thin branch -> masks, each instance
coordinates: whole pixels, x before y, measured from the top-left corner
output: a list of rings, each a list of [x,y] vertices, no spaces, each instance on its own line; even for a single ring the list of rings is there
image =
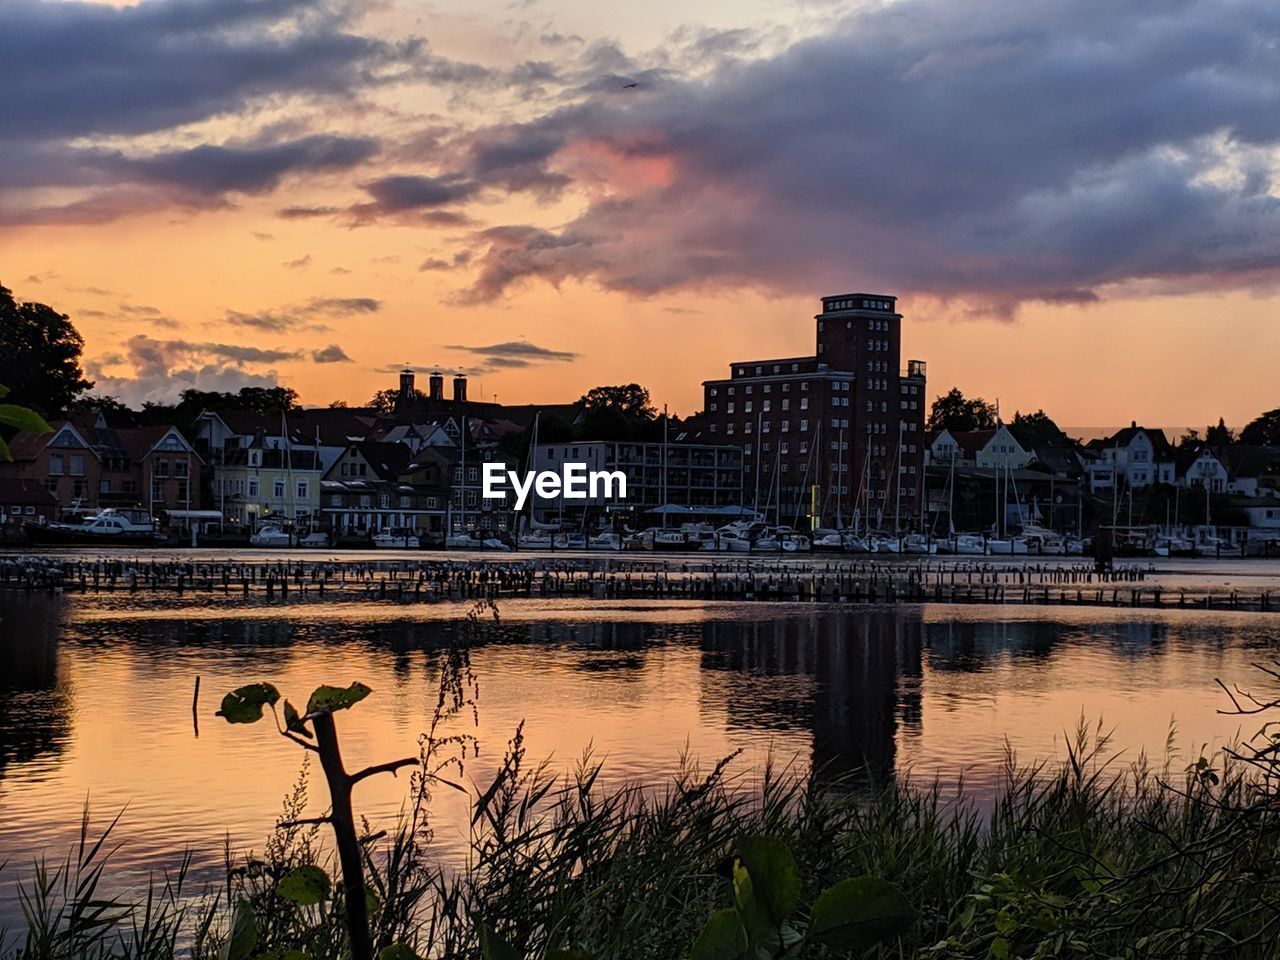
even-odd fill
[[[319,753],[317,746],[304,740],[295,734],[287,730],[281,730],[281,735],[306,749]]]
[[[332,817],[327,815],[321,817],[296,819],[296,820],[283,821],[278,825],[283,828],[289,828],[299,826],[332,823]]]
[[[388,772],[394,775],[399,768],[412,765],[418,765],[420,759],[416,757],[410,757],[386,763],[370,766],[350,775],[349,780],[353,785],[370,776],[381,773]]]

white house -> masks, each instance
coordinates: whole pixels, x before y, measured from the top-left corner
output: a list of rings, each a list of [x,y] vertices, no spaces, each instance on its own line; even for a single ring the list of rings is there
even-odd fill
[[[1155,483],[1174,484],[1177,475],[1173,450],[1162,431],[1140,427],[1134,421],[1130,426],[1105,439],[1093,441],[1088,447],[1098,458],[1088,469],[1092,492],[1110,488],[1114,482],[1135,489],[1142,489]]]
[[[954,461],[955,465],[988,469],[1021,469],[1032,461],[1032,454],[1025,450],[1005,425],[1000,424],[995,428],[973,431],[958,431],[942,430],[932,440],[926,450],[927,463],[947,466]]]

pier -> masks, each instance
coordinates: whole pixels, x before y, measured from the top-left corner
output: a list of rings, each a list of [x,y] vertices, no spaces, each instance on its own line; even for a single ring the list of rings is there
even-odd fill
[[[548,599],[750,601],[857,604],[1001,604],[1194,609],[1275,612],[1278,603],[1271,589],[1246,590],[1218,587],[1174,588],[1162,583],[1155,568],[1146,564],[1125,565],[1101,572],[1088,561],[1012,562],[965,560],[772,559],[583,557],[548,557],[476,559],[387,559],[383,560],[90,558],[28,555],[0,558],[0,589],[75,594],[111,593],[251,598],[264,602],[383,601],[391,603],[423,603],[447,601]]]

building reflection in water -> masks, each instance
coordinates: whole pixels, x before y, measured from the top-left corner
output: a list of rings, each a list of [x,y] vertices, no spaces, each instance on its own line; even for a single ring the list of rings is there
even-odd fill
[[[60,668],[59,637],[62,626],[64,599],[39,595],[29,596],[12,594],[0,597],[0,780],[12,765],[55,757],[69,741],[71,692]]]
[[[755,677],[808,678],[809,690],[797,689],[792,696],[762,698],[743,686],[743,695],[727,703],[730,724],[770,727],[802,723],[812,731],[812,763],[817,775],[825,779],[852,782],[881,782],[893,773],[898,729],[918,727],[921,715],[921,660],[923,625],[918,610],[861,610],[835,615],[826,613],[776,620],[707,623],[703,631],[704,669],[736,671]]]

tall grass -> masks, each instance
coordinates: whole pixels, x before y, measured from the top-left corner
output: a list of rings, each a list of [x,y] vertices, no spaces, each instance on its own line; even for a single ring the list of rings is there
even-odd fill
[[[565,946],[595,958],[676,958],[684,956],[706,917],[725,903],[720,863],[743,833],[771,833],[791,845],[804,878],[806,898],[847,875],[871,874],[896,882],[923,915],[909,940],[881,955],[929,957],[1275,957],[1280,925],[1280,888],[1274,796],[1235,759],[1174,772],[1108,758],[1105,739],[1082,732],[1060,763],[1018,766],[1011,759],[990,816],[981,819],[967,803],[947,804],[938,790],[893,783],[862,793],[819,789],[795,768],[771,769],[750,781],[727,760],[701,772],[691,760],[661,789],[600,787],[601,764],[586,756],[568,776],[554,777],[545,765],[528,766],[519,732],[512,740],[498,775],[474,802],[470,863],[455,872],[436,868],[410,819],[389,835],[365,837],[377,944],[407,943],[422,957],[478,957],[477,915],[532,958]],[[228,858],[224,889],[192,893],[185,883],[185,864],[138,903],[124,904],[98,895],[108,858],[107,835],[93,841],[87,825],[77,853],[54,868],[40,862],[22,889],[27,928],[8,948],[20,958],[219,956],[234,920],[229,904],[247,901],[258,921],[257,955],[297,949],[313,960],[343,957],[342,892],[312,907],[298,907],[279,896],[279,880],[302,863],[329,864],[314,828],[294,824],[305,801],[305,770],[260,858]]]

